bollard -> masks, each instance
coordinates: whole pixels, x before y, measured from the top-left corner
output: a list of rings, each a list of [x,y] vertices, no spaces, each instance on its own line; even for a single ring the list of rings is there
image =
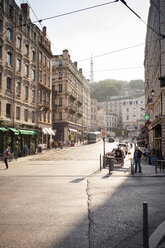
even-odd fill
[[[102,168],[101,165],[101,153],[100,155],[100,172]]]
[[[133,158],[131,158],[131,175],[134,175],[134,167]]]
[[[149,244],[148,233],[148,204],[145,202],[143,202],[143,248],[149,248]]]

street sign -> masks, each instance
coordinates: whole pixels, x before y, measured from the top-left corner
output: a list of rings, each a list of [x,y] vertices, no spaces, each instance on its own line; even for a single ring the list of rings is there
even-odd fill
[[[151,117],[147,114],[143,117],[147,120],[149,120]]]
[[[107,131],[101,130],[101,135],[102,137],[106,137],[107,133],[105,132]]]

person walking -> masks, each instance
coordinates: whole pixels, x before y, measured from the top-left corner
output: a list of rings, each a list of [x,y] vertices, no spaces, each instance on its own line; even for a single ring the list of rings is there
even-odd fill
[[[10,155],[9,149],[7,145],[6,144],[5,149],[3,154],[4,156],[4,160],[6,167],[7,170],[8,168],[8,161],[7,161]]]
[[[138,172],[138,173],[142,173],[141,165],[141,161],[142,153],[138,147],[137,145],[135,148],[134,156],[135,168],[135,172],[133,173],[137,173],[137,164],[139,169]]]

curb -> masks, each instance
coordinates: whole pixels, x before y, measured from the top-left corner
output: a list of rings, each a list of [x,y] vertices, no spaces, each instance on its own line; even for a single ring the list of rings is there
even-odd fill
[[[160,245],[163,240],[164,242],[165,236],[165,221],[163,221],[156,229],[152,234],[149,239],[149,247],[151,248],[155,248],[159,247],[159,243]]]

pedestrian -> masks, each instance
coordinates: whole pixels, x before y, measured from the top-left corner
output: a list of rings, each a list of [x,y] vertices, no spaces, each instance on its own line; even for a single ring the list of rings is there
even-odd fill
[[[6,167],[7,170],[8,168],[8,161],[7,161],[10,155],[10,153],[7,145],[6,144],[5,149],[3,154],[4,156],[4,160]]]
[[[139,169],[138,172],[138,173],[142,173],[141,165],[141,161],[142,153],[138,147],[137,145],[135,148],[134,156],[135,168],[135,173],[137,173],[137,164]]]

